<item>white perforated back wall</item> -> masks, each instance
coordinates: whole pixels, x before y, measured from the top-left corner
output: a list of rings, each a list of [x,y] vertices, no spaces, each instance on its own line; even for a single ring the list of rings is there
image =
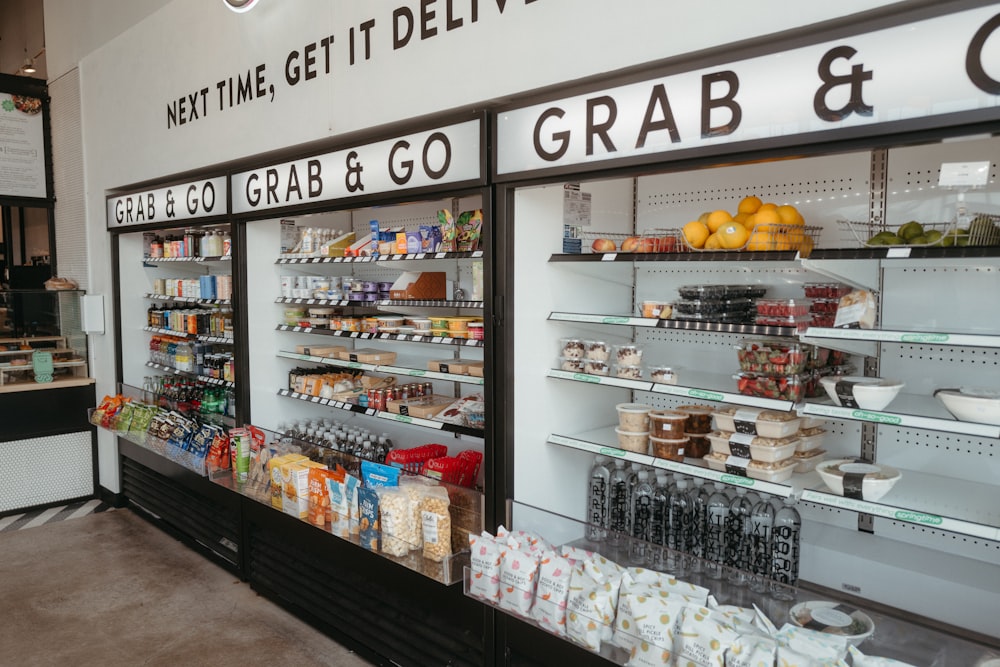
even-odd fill
[[[868,221],[871,154],[864,152],[802,159],[713,168],[710,175],[698,170],[641,177],[638,181],[637,206],[637,231],[654,228],[678,228],[707,211],[722,209],[734,214],[741,199],[754,194],[765,201],[796,206],[803,215],[807,225],[823,225],[823,230],[817,246],[842,247],[843,230],[835,223],[837,219]]]
[[[0,443],[0,469],[3,473],[0,483],[0,512],[86,496],[94,494],[93,461],[90,431]]]
[[[56,203],[54,208],[57,268],[59,275],[75,279],[84,290],[88,288],[88,243],[85,210],[84,178],[79,69],[74,69],[48,84],[51,100],[51,124],[54,188]],[[106,236],[102,233],[95,243],[106,243]]]

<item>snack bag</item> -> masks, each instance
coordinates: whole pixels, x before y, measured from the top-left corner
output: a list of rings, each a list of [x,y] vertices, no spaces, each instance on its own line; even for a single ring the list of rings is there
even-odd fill
[[[728,625],[722,615],[715,614],[703,606],[690,605],[684,608],[674,647],[678,664],[686,664],[685,659],[695,664],[716,667],[725,667],[725,652],[739,639],[739,634]]]
[[[362,487],[357,490],[359,513],[359,528],[360,544],[364,548],[377,553],[380,549],[379,497],[376,490]]]
[[[777,649],[777,656],[778,664],[782,667],[847,667],[845,662],[841,659],[831,660],[820,659],[784,646],[779,645]]]
[[[669,642],[663,645],[664,639],[658,637],[653,629],[643,634],[644,624],[656,622],[661,624],[679,621],[681,609],[694,602],[681,595],[664,591],[656,587],[643,584],[638,585],[632,584],[626,589],[624,579],[616,611],[614,630],[611,643],[630,652],[639,640],[653,641],[657,645],[672,651],[674,632],[672,627],[669,636]],[[655,616],[645,616],[650,610],[650,604],[655,602],[657,606],[651,608],[657,611]]]
[[[349,532],[351,536],[360,535],[361,521],[359,499],[360,479],[346,473],[344,478],[345,486],[345,496],[348,508],[348,514]]]
[[[852,645],[848,647],[852,660],[853,667],[915,667],[906,663],[896,660],[882,657],[866,656],[858,649]]]
[[[584,566],[585,561],[581,561],[574,567],[571,577],[567,606],[566,627],[567,637],[587,649],[596,652],[600,650],[603,632],[603,620],[606,603],[610,603],[611,591],[608,583],[601,583],[595,580]]]
[[[483,221],[483,213],[481,209],[471,211],[466,211],[461,213],[457,222],[457,250],[461,252],[468,252],[477,250],[479,246]]]
[[[773,639],[756,635],[744,635],[737,639],[726,654],[725,667],[770,667],[775,664],[778,649],[777,644]]]
[[[679,632],[681,619],[687,604],[679,595],[671,598],[650,597],[629,595],[619,601],[619,618],[623,615],[622,605],[626,607],[624,614],[632,618],[632,625],[618,632],[619,623],[616,619],[616,636],[621,645],[629,651],[630,658],[627,664],[631,667],[659,667],[672,665],[675,637]]]
[[[361,465],[361,469],[362,479],[366,488],[376,488],[388,486],[397,486],[399,478],[400,469],[392,466],[380,464],[369,460],[362,460]]]
[[[567,545],[564,545],[561,550],[563,556],[574,561],[583,561],[588,560],[594,557],[595,553],[580,548]]]
[[[116,397],[109,395],[105,395],[92,414],[91,413],[90,422],[96,426],[101,426],[107,412],[111,409]]]
[[[136,404],[127,399],[124,403],[114,419],[113,430],[117,433],[124,433],[128,431],[133,417],[135,413]]]
[[[809,629],[787,623],[776,633],[775,638],[779,644],[779,659],[782,655],[781,648],[789,649],[801,655],[810,656],[820,664],[829,663],[831,664],[843,659],[847,651],[847,642],[846,638]]]
[[[541,627],[560,636],[566,636],[565,621],[570,581],[573,567],[573,562],[548,549],[541,553],[534,601],[530,614]]]
[[[498,604],[500,595],[500,580],[501,546],[493,536],[484,531],[481,536],[469,535],[470,552],[470,567],[472,575],[469,588],[469,594],[492,604]]]
[[[622,580],[626,570],[614,562],[597,553],[592,558],[584,561],[584,568],[594,580],[604,585],[600,594],[601,603],[599,619],[601,623],[601,641],[609,641],[613,638],[615,614]]]
[[[342,473],[335,472],[326,479],[331,511],[330,530],[335,536],[345,539],[350,539],[350,510],[344,477]]]
[[[308,501],[309,505],[307,520],[313,525],[324,528],[330,525],[332,521],[332,506],[327,483],[327,479],[332,477],[336,472],[322,468],[310,468],[308,474]]]
[[[221,429],[214,435],[207,457],[207,463],[214,468],[223,470],[228,469],[230,465],[229,453],[229,444],[228,435]]]
[[[424,494],[419,505],[421,519],[424,557],[439,563],[452,554],[451,543],[451,530],[450,499],[446,489],[438,486],[428,488]]]
[[[500,608],[523,617],[529,617],[529,613],[533,603],[537,580],[538,554],[516,548],[509,545],[501,549],[500,582]]]
[[[441,232],[441,242],[439,248],[439,252],[452,252],[456,251],[457,245],[457,230],[455,221],[450,211],[446,210],[438,210],[438,220]]]
[[[412,545],[405,539],[409,532],[408,525],[412,523],[413,517],[409,499],[406,493],[397,486],[385,486],[375,489],[378,495],[380,512],[380,523],[382,534],[382,553],[399,557],[408,555]]]

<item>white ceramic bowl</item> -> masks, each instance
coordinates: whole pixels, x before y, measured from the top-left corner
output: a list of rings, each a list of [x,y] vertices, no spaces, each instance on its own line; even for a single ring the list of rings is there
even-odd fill
[[[1000,425],[1000,390],[996,389],[971,387],[964,387],[957,389],[938,389],[934,395],[943,403],[950,413],[958,419],[963,421],[995,425]]]
[[[848,643],[857,646],[874,633],[874,622],[869,616],[860,610],[828,601],[808,601],[794,605],[789,614],[792,623],[801,627],[808,627],[830,635],[844,638]]]
[[[844,496],[844,473],[855,474],[863,474],[861,490],[862,500],[877,501],[887,493],[901,477],[901,473],[894,468],[880,464],[858,463],[853,459],[836,459],[819,463],[815,469],[828,488],[836,495]]]
[[[892,401],[904,386],[902,381],[874,377],[854,376],[829,376],[819,379],[827,393],[837,406],[842,404],[837,394],[837,382],[850,382],[855,383],[852,388],[852,395],[859,408],[870,410],[882,410]]]

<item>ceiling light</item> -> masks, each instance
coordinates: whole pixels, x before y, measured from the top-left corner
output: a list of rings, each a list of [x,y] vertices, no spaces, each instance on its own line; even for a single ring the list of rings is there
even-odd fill
[[[242,13],[250,10],[257,4],[257,0],[223,0],[224,4],[230,9],[235,12]]]
[[[28,74],[32,74],[37,71],[34,60],[34,59],[29,57],[25,59],[25,60],[23,65],[21,69],[24,73]]]

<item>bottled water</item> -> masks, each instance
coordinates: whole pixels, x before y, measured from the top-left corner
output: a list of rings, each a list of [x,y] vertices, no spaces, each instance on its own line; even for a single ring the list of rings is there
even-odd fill
[[[708,489],[704,485],[704,480],[700,478],[694,478],[692,487],[689,494],[691,506],[691,537],[689,547],[691,557],[691,572],[700,573],[703,569],[703,560],[706,556],[705,551],[705,545],[707,526],[707,506],[710,496]]]
[[[787,587],[796,585],[798,580],[801,524],[801,518],[795,506],[796,499],[793,495],[784,499],[784,506],[775,514],[773,531],[771,576],[773,580],[772,589],[773,596],[778,599],[789,600],[794,598],[793,591]]]
[[[710,578],[721,579],[726,559],[726,531],[730,510],[730,501],[725,492],[725,486],[719,482],[714,482],[714,491],[709,498],[706,508],[706,527],[704,543],[705,556],[707,563],[707,573]]]
[[[730,502],[729,515],[726,522],[726,556],[725,563],[730,569],[728,580],[732,585],[744,585],[747,580],[746,573],[749,568],[750,544],[749,535],[751,530],[750,517],[753,509],[746,497],[746,489],[739,488],[735,499]]]
[[[775,512],[768,499],[764,498],[754,505],[751,513],[750,522],[751,531],[749,535],[750,545],[750,587],[754,592],[761,593],[768,591],[771,571],[772,549],[772,534],[775,518]]]
[[[603,456],[596,456],[591,472],[588,490],[588,502],[586,536],[588,540],[596,542],[604,541],[607,537],[607,530],[609,523],[609,497],[610,471],[607,466],[607,458]]]
[[[656,484],[653,490],[651,513],[650,540],[653,546],[649,549],[649,557],[647,561],[651,568],[657,570],[663,570],[665,566],[664,561],[664,548],[666,541],[669,506],[669,487],[667,474],[659,470],[656,474]]]
[[[649,482],[649,473],[641,469],[637,474],[637,483],[633,490],[632,503],[632,538],[629,543],[629,556],[631,562],[645,565],[648,556],[647,552],[649,545],[651,530],[653,489]]]
[[[670,495],[669,508],[669,530],[667,534],[667,547],[665,571],[682,576],[685,572],[685,554],[688,548],[691,523],[691,514],[690,501],[687,489],[687,480],[681,479],[677,481],[675,491]]]
[[[611,472],[609,486],[609,511],[608,542],[613,545],[620,545],[624,536],[628,534],[628,519],[630,511],[628,485],[628,472],[624,469],[625,461],[617,458],[614,468]]]

